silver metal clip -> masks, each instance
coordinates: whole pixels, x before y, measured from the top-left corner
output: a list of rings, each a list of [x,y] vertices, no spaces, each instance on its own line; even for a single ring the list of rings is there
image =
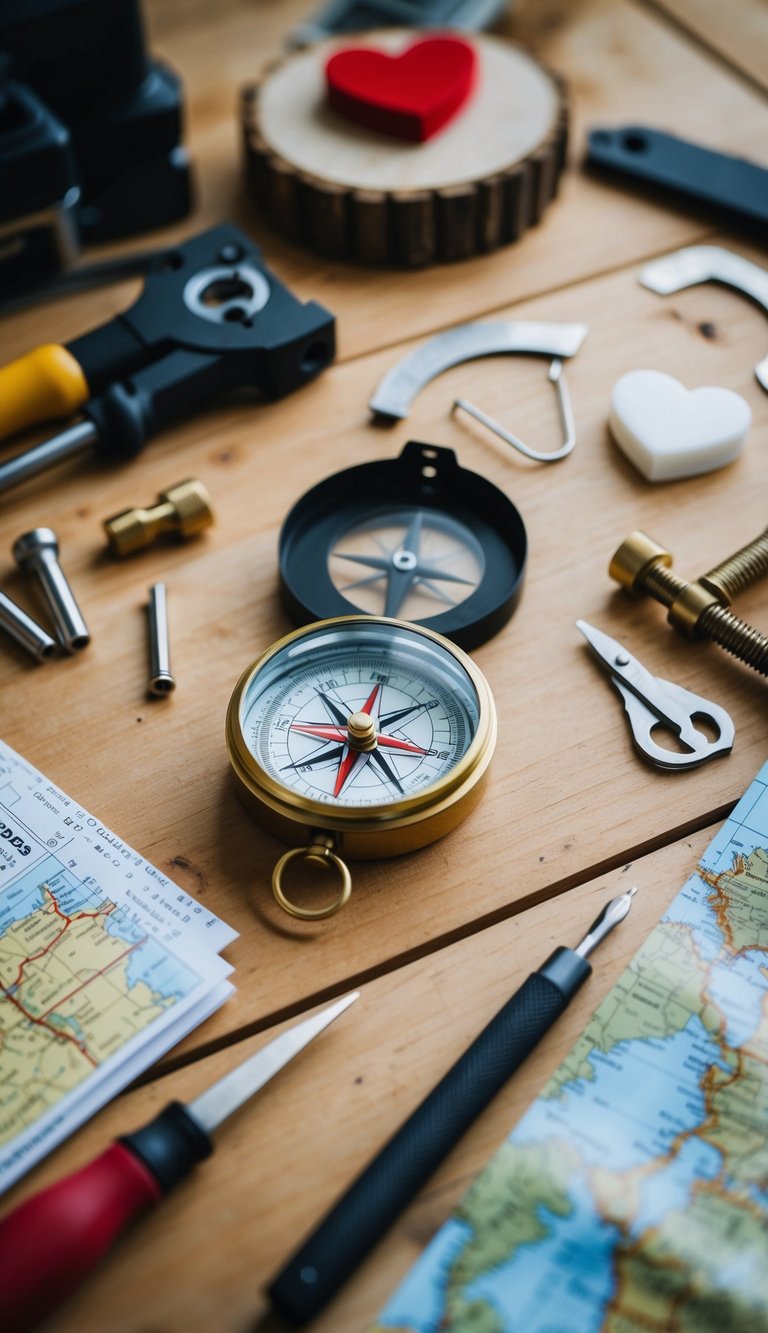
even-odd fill
[[[609,672],[612,683],[623,699],[635,745],[642,756],[659,767],[672,771],[688,770],[716,756],[729,753],[733,745],[735,730],[732,719],[724,708],[671,682],[654,676],[616,640],[580,619],[576,624],[597,657]],[[677,735],[683,750],[679,753],[660,745],[652,738],[653,730],[662,725]],[[697,719],[710,724],[718,735],[712,739],[694,725]]]
[[[561,359],[556,357],[551,363],[548,375],[549,381],[555,385],[560,419],[564,440],[560,449],[547,452],[535,450],[467,400],[461,398],[454,400],[453,410],[462,409],[468,413],[511,446],[535,461],[549,463],[565,458],[572,450],[576,441],[576,434],[571,402]]]
[[[712,281],[733,287],[758,304],[768,313],[768,270],[745,258],[720,246],[703,245],[687,247],[645,264],[640,274],[640,283],[657,294],[666,295],[700,283]],[[768,392],[768,355],[754,366],[755,375],[762,388]]]

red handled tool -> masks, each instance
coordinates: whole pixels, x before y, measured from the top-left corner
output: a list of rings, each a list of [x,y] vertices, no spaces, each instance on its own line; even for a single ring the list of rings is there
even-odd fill
[[[2,1327],[24,1333],[53,1311],[83,1280],[131,1222],[165,1197],[172,1187],[213,1151],[211,1133],[259,1090],[359,996],[356,991],[287,1030],[188,1104],[172,1102],[143,1128],[121,1138],[87,1166],[23,1202],[0,1222],[0,1306]]]

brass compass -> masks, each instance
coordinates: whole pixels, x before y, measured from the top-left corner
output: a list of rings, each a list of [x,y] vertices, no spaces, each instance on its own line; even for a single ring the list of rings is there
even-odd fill
[[[361,615],[335,618],[308,625],[275,643],[242,674],[229,703],[226,726],[228,752],[241,800],[262,824],[285,842],[301,841],[278,860],[273,875],[273,890],[278,903],[293,916],[311,920],[333,914],[350,898],[351,876],[345,860],[394,856],[422,847],[451,831],[474,807],[496,743],[496,715],[492,695],[484,677],[465,652],[434,632],[394,619]],[[287,898],[282,882],[287,869],[297,858],[335,867],[341,879],[341,891],[329,907],[305,908]]]

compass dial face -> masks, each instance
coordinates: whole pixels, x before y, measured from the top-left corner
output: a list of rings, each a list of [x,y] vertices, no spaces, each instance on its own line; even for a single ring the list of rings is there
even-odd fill
[[[406,799],[444,778],[467,751],[478,729],[480,709],[476,688],[463,666],[443,645],[412,629],[362,620],[314,629],[283,646],[255,673],[244,692],[240,707],[240,724],[248,751],[270,776],[307,800],[352,807],[381,806]],[[369,740],[376,738],[371,749],[356,748],[348,719],[363,714]]]
[[[396,510],[351,527],[329,552],[328,569],[332,582],[345,599],[365,613],[404,618],[415,621],[426,620],[460,604],[477,589],[483,577],[485,561],[481,545],[465,525],[449,515],[413,506]]]

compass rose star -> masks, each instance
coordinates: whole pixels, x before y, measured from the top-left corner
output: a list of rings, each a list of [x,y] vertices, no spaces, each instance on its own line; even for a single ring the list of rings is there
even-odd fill
[[[420,551],[424,514],[418,510],[414,515],[396,550],[386,551],[383,556],[354,554],[341,551],[334,552],[336,557],[378,571],[372,575],[345,585],[342,592],[385,580],[386,586],[384,615],[397,616],[408,594],[420,586],[437,599],[452,607],[457,603],[442,590],[435,586],[435,582],[448,582],[470,586],[472,581],[439,568],[435,562],[429,563],[421,558]]]
[[[380,749],[425,757],[428,751],[410,741],[383,734],[380,727],[399,722],[406,710],[400,710],[383,719],[379,717],[382,685],[378,683],[358,712],[370,718],[375,729],[376,747],[366,750],[360,750],[350,743],[350,732],[347,716],[342,708],[321,691],[316,692],[335,721],[326,723],[294,722],[289,725],[291,731],[327,742],[328,747],[311,758],[313,763],[339,756],[333,794],[339,796],[352,777],[365,767],[372,755],[391,783],[402,793],[402,784]]]

